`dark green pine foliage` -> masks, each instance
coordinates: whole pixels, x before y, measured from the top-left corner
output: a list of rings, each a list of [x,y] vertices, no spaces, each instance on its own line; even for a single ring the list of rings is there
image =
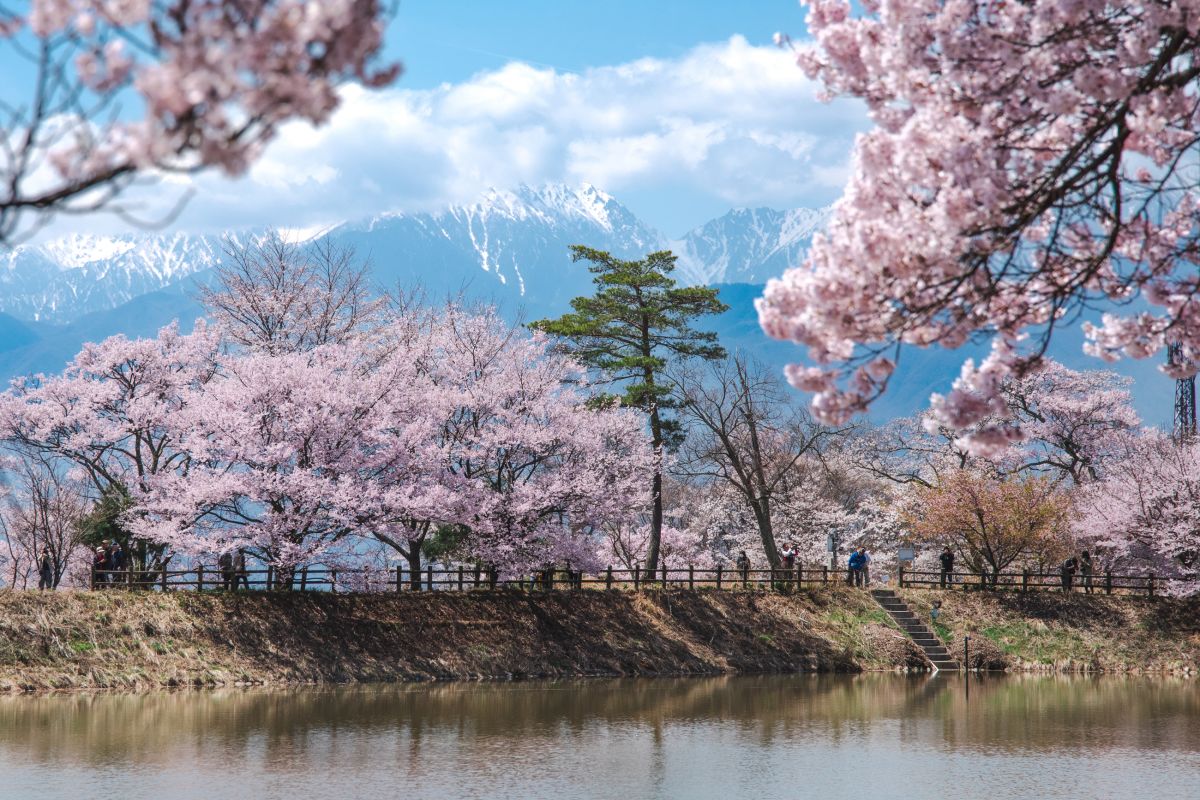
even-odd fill
[[[534,322],[531,327],[562,338],[570,352],[588,366],[604,371],[612,380],[624,386],[623,403],[647,413],[653,447],[658,455],[679,441],[680,423],[664,415],[676,405],[664,373],[672,363],[693,358],[717,360],[727,356],[714,334],[692,328],[693,319],[727,310],[714,289],[699,287],[677,287],[671,275],[677,258],[669,251],[654,252],[637,261],[620,260],[603,251],[577,245],[571,247],[572,261],[589,261],[597,294],[571,300],[573,311],[557,319]],[[652,480],[652,517],[646,568],[649,576],[657,570],[663,515],[661,470],[656,468]]]

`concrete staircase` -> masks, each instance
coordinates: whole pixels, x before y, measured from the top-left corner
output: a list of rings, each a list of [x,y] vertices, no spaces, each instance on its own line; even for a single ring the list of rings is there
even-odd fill
[[[924,652],[935,671],[960,671],[960,663],[952,658],[948,650],[941,641],[892,590],[882,589],[875,589],[870,592],[874,598],[894,620]]]

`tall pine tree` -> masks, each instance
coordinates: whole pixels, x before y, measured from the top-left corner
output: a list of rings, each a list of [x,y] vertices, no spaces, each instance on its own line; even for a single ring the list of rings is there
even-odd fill
[[[663,451],[678,438],[680,423],[663,415],[677,404],[663,375],[671,362],[695,358],[715,360],[726,357],[715,333],[696,330],[690,326],[695,318],[728,310],[717,298],[717,290],[700,287],[677,287],[671,276],[677,258],[669,251],[654,252],[637,261],[620,260],[605,252],[579,245],[571,246],[572,261],[589,261],[597,290],[594,296],[572,299],[573,312],[556,319],[533,322],[531,327],[565,339],[569,352],[589,366],[604,371],[612,380],[624,384],[623,403],[647,413],[653,446],[658,457],[651,488],[653,506],[646,569],[651,578],[657,569],[663,516],[661,463]]]

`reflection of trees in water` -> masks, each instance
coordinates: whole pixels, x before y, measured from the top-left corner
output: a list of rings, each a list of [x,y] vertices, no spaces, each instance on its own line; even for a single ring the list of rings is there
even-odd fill
[[[934,739],[944,746],[1020,750],[1085,746],[1171,749],[1200,747],[1200,696],[1194,681],[1158,678],[1100,678],[1013,676],[972,678],[970,700],[965,700],[961,677],[907,678],[891,675],[861,675],[550,682],[544,683],[416,685],[275,691],[257,690],[135,695],[83,695],[0,698],[0,750],[35,761],[167,763],[175,753],[218,747],[232,759],[260,753],[276,769],[303,768],[310,753],[336,759],[345,768],[372,769],[380,755],[379,746],[361,747],[368,736],[395,736],[395,763],[412,765],[429,753],[466,740],[502,759],[507,744],[520,741],[524,747],[636,734],[646,743],[643,768],[653,774],[674,731],[714,725],[738,738],[763,745],[814,736],[833,742],[868,731],[879,721],[893,721],[900,742]]]

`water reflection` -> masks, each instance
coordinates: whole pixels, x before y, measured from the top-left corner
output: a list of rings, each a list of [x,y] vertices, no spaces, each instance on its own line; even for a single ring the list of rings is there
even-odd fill
[[[1200,691],[1195,682],[1175,679],[1000,676],[973,680],[968,701],[959,678],[868,675],[432,685],[135,695],[83,695],[0,698],[0,797],[73,798],[107,794],[101,787],[116,780],[122,797],[143,798],[546,797],[786,797],[816,793],[826,797],[1032,796],[1200,798]]]

